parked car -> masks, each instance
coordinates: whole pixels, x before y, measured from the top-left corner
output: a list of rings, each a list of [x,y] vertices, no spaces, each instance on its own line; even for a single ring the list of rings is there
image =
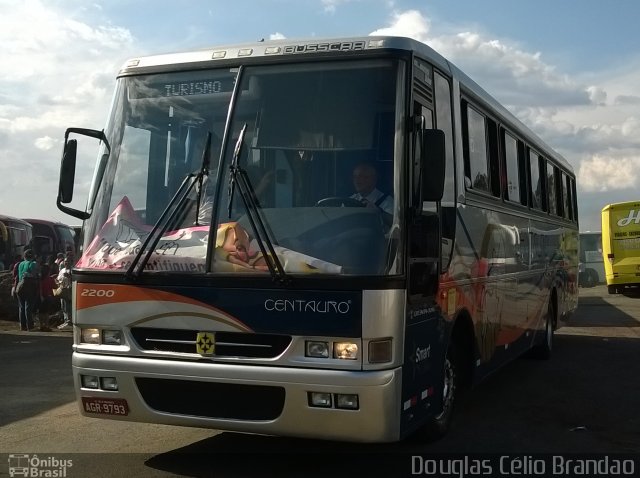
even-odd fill
[[[21,219],[9,216],[0,215],[0,270],[7,270],[14,261],[15,257],[18,255],[22,256],[25,250],[30,244],[32,240],[32,228],[31,224]]]
[[[33,226],[33,231],[32,248],[37,255],[43,256],[54,255],[60,252],[73,251],[74,255],[77,252],[74,239],[74,231],[70,226],[59,222],[37,219],[23,219]]]

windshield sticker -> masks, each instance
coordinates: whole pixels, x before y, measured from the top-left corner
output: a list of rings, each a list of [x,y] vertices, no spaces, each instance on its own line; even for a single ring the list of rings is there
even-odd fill
[[[86,250],[75,267],[82,268],[116,270],[127,270],[139,252],[144,241],[153,227],[143,224],[127,197],[123,197],[97,235]],[[195,273],[203,273],[206,269],[206,256],[209,231],[209,226],[193,226],[165,233],[156,246],[155,252],[145,266],[145,271],[157,271]],[[213,272],[268,272],[266,262],[255,240],[251,238],[250,233],[236,222],[220,224],[217,231]],[[301,273],[341,273],[340,266],[278,246],[274,246],[275,251],[286,272]]]

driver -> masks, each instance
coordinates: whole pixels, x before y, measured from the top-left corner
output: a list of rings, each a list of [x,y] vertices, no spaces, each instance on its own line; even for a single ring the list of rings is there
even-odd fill
[[[363,203],[366,207],[377,208],[390,215],[393,215],[393,197],[386,193],[382,192],[376,188],[378,177],[377,170],[373,164],[369,162],[361,162],[354,167],[353,176],[353,182],[356,193],[350,196],[350,197]]]

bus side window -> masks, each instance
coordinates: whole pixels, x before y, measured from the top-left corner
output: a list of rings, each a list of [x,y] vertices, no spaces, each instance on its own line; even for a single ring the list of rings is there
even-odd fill
[[[486,118],[467,103],[463,111],[463,120],[465,123],[464,133],[465,132],[464,150],[465,164],[465,175],[469,180],[471,190],[472,189],[485,192],[490,192],[489,175],[489,169],[487,153],[486,128]]]
[[[558,183],[556,179],[555,168],[552,163],[547,163],[546,169],[547,179],[547,195],[548,199],[549,213],[555,215],[561,215],[561,211],[559,210],[558,193]]]

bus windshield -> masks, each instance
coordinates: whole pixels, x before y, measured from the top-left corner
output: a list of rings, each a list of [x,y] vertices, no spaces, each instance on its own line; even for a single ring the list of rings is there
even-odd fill
[[[124,272],[140,252],[144,241],[165,213],[162,234],[144,267],[144,273],[238,273],[268,274],[270,257],[274,253],[286,274],[388,275],[402,273],[401,257],[402,179],[401,164],[404,72],[397,60],[358,60],[173,72],[120,78],[106,134],[112,149],[98,191],[92,214],[85,227],[84,253],[76,268]],[[192,181],[206,160],[208,175],[175,205],[172,199],[185,180]]]

